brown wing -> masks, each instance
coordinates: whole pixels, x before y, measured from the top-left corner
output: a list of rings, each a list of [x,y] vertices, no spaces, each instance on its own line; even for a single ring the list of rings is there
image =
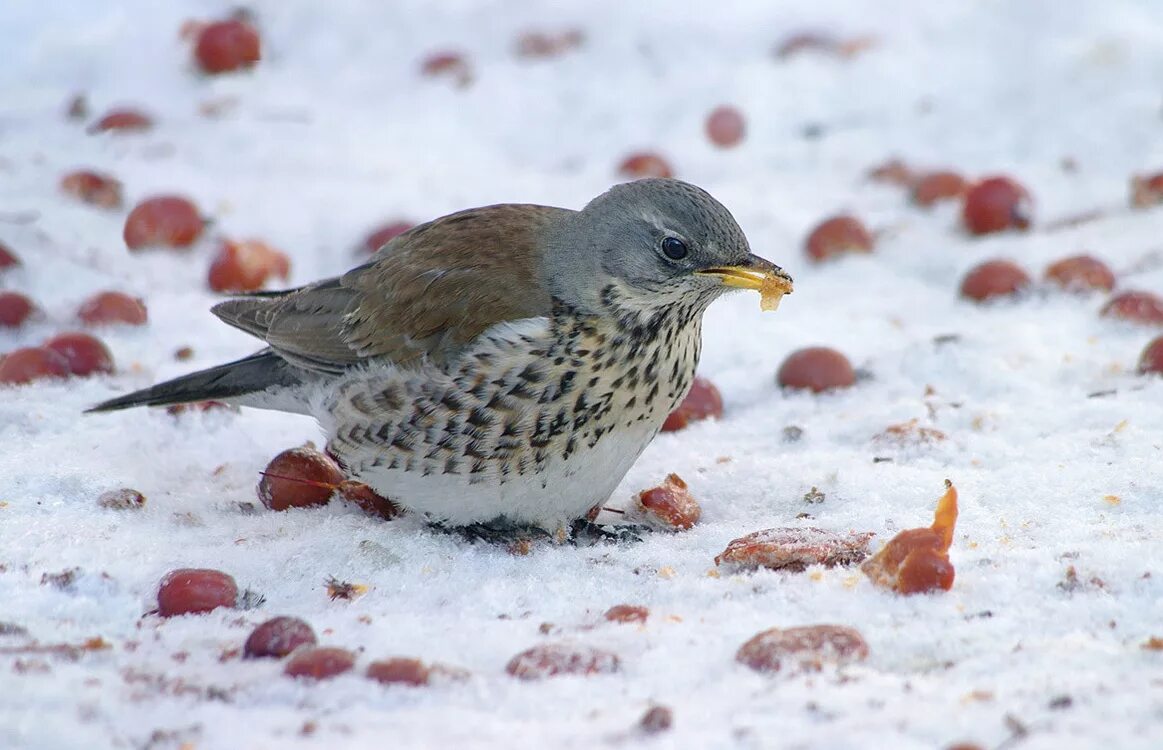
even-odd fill
[[[239,298],[216,305],[214,311],[221,319],[266,341],[274,350],[294,364],[322,372],[336,373],[370,358],[385,358],[399,364],[412,363],[424,357],[441,365],[457,355],[465,344],[496,323],[550,314],[551,302],[540,280],[542,238],[548,225],[572,212],[543,206],[505,204],[462,211],[414,228],[386,245],[373,260],[340,276],[279,295]]]

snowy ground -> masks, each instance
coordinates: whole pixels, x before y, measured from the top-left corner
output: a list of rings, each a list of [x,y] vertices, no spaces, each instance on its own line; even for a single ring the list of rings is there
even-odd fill
[[[1163,383],[1132,374],[1152,330],[1098,318],[1103,299],[1041,292],[1019,302],[977,308],[954,293],[963,270],[988,257],[1010,256],[1038,275],[1047,262],[1085,249],[1109,261],[1124,287],[1163,291],[1163,270],[1142,260],[1160,249],[1163,211],[1125,212],[1128,175],[1163,166],[1159,81],[1163,71],[1163,7],[1157,2],[884,2],[714,3],[638,2],[253,2],[267,49],[253,74],[207,80],[193,73],[176,32],[184,18],[224,15],[221,2],[2,3],[5,61],[0,71],[0,235],[26,262],[0,284],[32,295],[49,314],[40,323],[0,335],[1,352],[68,328],[75,305],[96,289],[119,288],[145,297],[150,325],[101,331],[120,365],[113,377],[0,390],[0,614],[43,643],[77,643],[99,635],[113,647],[72,660],[0,653],[0,748],[550,747],[937,748],[968,740],[987,748],[1163,747],[1163,654],[1140,645],[1163,632]],[[105,397],[252,351],[254,342],[215,321],[203,280],[212,242],[188,254],[128,254],[120,237],[124,213],[99,212],[58,195],[59,175],[82,165],[108,170],[124,181],[131,202],[160,190],[190,193],[229,236],[259,236],[293,255],[295,283],[346,270],[365,230],[390,217],[424,219],[483,202],[530,201],[577,207],[613,183],[619,158],[642,146],[662,149],[682,177],[706,187],[734,211],[756,250],[794,273],[797,290],[775,315],[761,314],[753,294],[722,300],[707,315],[702,369],[725,393],[726,418],[658,438],[623,482],[621,496],[679,472],[702,501],[705,520],[691,531],[623,546],[540,548],[526,558],[430,532],[414,522],[380,523],[346,507],[245,515],[258,472],[277,451],[320,436],[309,419],[259,412],[172,417],[158,410],[82,418],[81,409]],[[945,595],[900,598],[876,589],[855,570],[707,576],[730,539],[759,528],[805,524],[879,534],[927,523],[946,476],[960,487],[963,510],[952,553],[957,585]],[[951,206],[920,213],[899,190],[865,182],[864,169],[893,155],[974,175],[1008,171],[1034,191],[1040,222],[1099,206],[1113,214],[1075,229],[967,240]],[[392,654],[445,662],[472,670],[469,683],[427,689],[383,688],[356,673],[312,686],[281,677],[279,664],[218,659],[273,613],[305,617],[327,643],[361,650],[361,663]],[[732,660],[736,648],[759,629],[833,622],[859,627],[872,649],[865,664],[811,677],[758,676]],[[183,566],[219,567],[267,598],[260,610],[161,620],[145,616],[164,572]],[[624,662],[620,675],[523,683],[503,673],[508,658],[533,644],[562,639],[615,650]],[[818,342],[842,349],[872,377],[837,395],[781,394],[772,376],[788,351]],[[813,268],[804,262],[800,241],[814,222],[842,208],[887,231],[873,256]],[[157,115],[159,127],[144,136],[92,137],[62,116],[64,101],[83,90],[96,110],[134,103]],[[772,45],[804,27],[878,36],[880,46],[849,62],[809,55],[777,63]],[[588,34],[583,49],[546,62],[516,59],[511,44],[520,30],[577,26]],[[751,130],[741,147],[722,152],[704,139],[703,116],[721,102],[741,107]],[[465,91],[416,74],[425,53],[463,49],[477,73]],[[950,436],[932,448],[895,449],[872,442],[885,427],[914,417]],[[145,492],[149,504],[138,514],[99,510],[95,497],[121,485]],[[630,731],[653,702],[673,708],[674,730],[651,739]],[[651,608],[646,626],[599,624],[605,608],[626,601]],[[329,601],[322,582],[331,575],[371,587],[355,602]],[[218,120],[199,115],[199,103],[231,96],[238,106]],[[71,590],[41,584],[42,574],[82,569]],[[787,425],[804,428],[799,443],[781,441]],[[819,505],[802,500],[812,485],[827,495]],[[192,363],[173,360],[180,345],[194,347]],[[1059,587],[1073,565],[1081,585]]]

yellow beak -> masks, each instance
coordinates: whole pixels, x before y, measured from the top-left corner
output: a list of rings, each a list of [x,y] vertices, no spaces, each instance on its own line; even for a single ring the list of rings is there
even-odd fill
[[[695,272],[701,275],[714,277],[726,286],[760,291],[761,296],[761,307],[764,311],[777,309],[782,296],[793,292],[793,280],[783,269],[758,256],[751,255],[745,264],[704,269]]]

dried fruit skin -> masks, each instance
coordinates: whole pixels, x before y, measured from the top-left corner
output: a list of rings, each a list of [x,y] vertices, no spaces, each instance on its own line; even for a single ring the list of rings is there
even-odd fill
[[[279,278],[285,281],[289,277],[290,265],[286,255],[258,240],[240,241],[224,241],[211,264],[208,275],[208,282],[211,289],[220,292],[237,292],[254,291],[262,288],[271,278]]]
[[[328,679],[349,671],[354,667],[355,655],[345,649],[330,647],[305,647],[296,651],[287,662],[284,668],[284,674],[291,677],[318,680]]]
[[[0,327],[16,328],[22,325],[34,312],[35,307],[31,300],[25,295],[15,292],[0,291]]]
[[[646,622],[649,616],[649,609],[643,606],[624,604],[619,605],[615,605],[605,612],[604,617],[607,621],[623,623],[634,622]]]
[[[957,173],[949,171],[939,171],[920,176],[913,184],[912,197],[913,202],[921,206],[928,207],[938,202],[958,198],[963,194],[968,185],[964,178]]]
[[[656,522],[669,529],[689,529],[701,518],[701,508],[688,490],[685,482],[677,474],[670,474],[660,486],[643,491],[638,495],[637,502],[638,507],[646,516],[648,520]]]
[[[286,616],[279,616],[266,621],[257,626],[247,638],[243,650],[244,658],[282,658],[301,646],[314,646],[317,642],[316,636],[309,624],[298,618]]]
[[[946,555],[934,549],[921,547],[909,553],[901,564],[895,587],[896,592],[907,595],[938,590],[950,590],[953,586],[955,575],[954,567]]]
[[[431,54],[422,62],[421,69],[422,75],[429,77],[445,76],[450,78],[458,88],[464,88],[471,84],[473,79],[472,69],[463,55],[453,52],[445,52]]]
[[[723,414],[723,403],[721,395],[716,386],[707,379],[696,376],[685,398],[675,410],[665,420],[661,429],[662,432],[676,431],[684,428],[691,423],[709,418],[719,419]]]
[[[71,375],[85,376],[95,373],[110,373],[114,371],[112,355],[106,346],[98,339],[88,334],[75,332],[59,334],[45,342],[44,347],[53,350],[66,359]]]
[[[777,528],[758,531],[731,541],[723,552],[715,558],[716,565],[729,565],[744,569],[765,568],[801,572],[811,565],[830,567],[850,565],[860,562],[868,556],[870,539],[874,535],[870,532],[842,534],[818,528]]]
[[[533,31],[525,32],[520,35],[515,46],[516,54],[521,57],[530,58],[548,58],[557,56],[580,46],[584,40],[584,35],[580,30],[572,29],[557,33]]]
[[[1145,348],[1140,357],[1137,368],[1139,373],[1144,374],[1152,373],[1157,374],[1163,374],[1163,335],[1151,341]]]
[[[201,235],[205,224],[196,206],[189,200],[180,196],[164,195],[145,199],[135,206],[126,219],[123,234],[127,247],[132,250],[156,247],[175,248],[190,247]]]
[[[808,347],[794,352],[785,359],[778,372],[777,379],[779,386],[796,389],[806,389],[818,393],[832,389],[849,387],[855,384],[855,372],[847,358],[842,353],[827,347]]]
[[[829,218],[817,225],[810,233],[805,242],[805,252],[811,260],[819,262],[850,253],[871,253],[874,243],[873,238],[863,223],[854,217],[843,215]]]
[[[962,208],[962,223],[971,234],[980,235],[1012,229],[1027,230],[1032,220],[1032,201],[1028,192],[1022,185],[1007,177],[990,177],[971,185],[965,193]]]
[[[1068,291],[1087,291],[1097,289],[1109,291],[1115,286],[1115,276],[1109,267],[1099,259],[1087,255],[1079,255],[1061,259],[1046,268],[1045,279]]]
[[[62,191],[77,198],[83,202],[103,208],[112,209],[120,208],[123,202],[122,193],[122,184],[117,180],[107,175],[88,170],[78,170],[65,175],[60,182]]]
[[[932,527],[903,530],[894,537],[877,554],[862,565],[861,569],[875,585],[891,589],[901,594],[924,593],[940,589],[949,590],[954,582],[954,570],[947,553],[952,543],[958,511],[957,492],[952,483],[946,480],[946,491],[938,502]]]
[[[998,297],[1014,295],[1026,289],[1031,283],[1030,277],[1022,268],[1007,260],[991,260],[978,265],[969,271],[962,281],[960,292],[963,297],[977,301],[983,301]]]
[[[404,233],[413,228],[414,224],[406,221],[397,221],[385,225],[375,230],[368,234],[363,243],[364,250],[369,254],[373,254],[379,250],[386,244],[396,237]]]
[[[775,628],[759,633],[741,646],[736,655],[737,661],[758,672],[773,673],[786,669],[791,672],[819,671],[825,667],[837,667],[866,659],[869,652],[868,645],[858,631],[851,627],[824,624],[783,629]]]
[[[238,588],[233,578],[227,574],[213,569],[177,569],[165,575],[160,583],[157,597],[158,601],[158,614],[164,617],[183,615],[205,613],[221,607],[233,608],[238,598]]]
[[[5,354],[0,359],[0,384],[25,384],[42,378],[65,377],[69,375],[68,362],[57,352],[41,347],[29,347],[14,350]]]
[[[209,74],[224,73],[253,65],[261,59],[260,40],[257,31],[247,23],[237,20],[228,20],[208,24],[199,31],[194,53],[196,60],[203,71]]]
[[[106,324],[121,323],[131,325],[144,325],[148,319],[147,309],[140,300],[120,292],[108,291],[99,293],[82,304],[78,311],[78,318],[83,322],[90,324]]]
[[[1150,292],[1140,291],[1126,291],[1112,297],[1102,309],[1100,313],[1103,317],[1112,317],[1131,322],[1153,325],[1163,325],[1163,298]]]
[[[511,659],[506,666],[506,671],[512,676],[525,680],[534,680],[561,675],[584,675],[614,673],[620,670],[620,660],[615,653],[585,647],[566,644],[543,644],[522,652]]]
[[[623,160],[618,168],[619,174],[627,178],[635,179],[652,177],[663,178],[673,177],[673,170],[668,162],[660,155],[649,152],[638,152],[630,155]]]
[[[733,147],[742,141],[746,133],[746,125],[742,114],[736,108],[728,106],[720,106],[711,112],[707,119],[705,127],[707,135],[713,144],[722,148]]]
[[[344,478],[340,469],[330,457],[312,448],[300,447],[284,451],[276,456],[267,466],[257,488],[258,497],[268,509],[279,511],[294,507],[307,507],[326,504]]]
[[[152,119],[139,111],[130,109],[116,109],[111,110],[98,120],[89,126],[87,133],[94,134],[108,131],[123,132],[148,131],[153,125]]]

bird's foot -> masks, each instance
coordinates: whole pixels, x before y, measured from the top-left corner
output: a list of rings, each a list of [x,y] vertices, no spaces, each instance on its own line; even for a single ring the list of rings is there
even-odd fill
[[[504,546],[523,551],[531,544],[545,542],[586,547],[602,543],[641,542],[641,532],[646,531],[645,527],[628,525],[609,526],[596,524],[584,518],[575,520],[567,527],[560,528],[555,534],[540,527],[524,524],[512,523],[502,518],[491,521],[455,527],[432,523],[434,529],[459,536],[469,542],[480,542]]]

